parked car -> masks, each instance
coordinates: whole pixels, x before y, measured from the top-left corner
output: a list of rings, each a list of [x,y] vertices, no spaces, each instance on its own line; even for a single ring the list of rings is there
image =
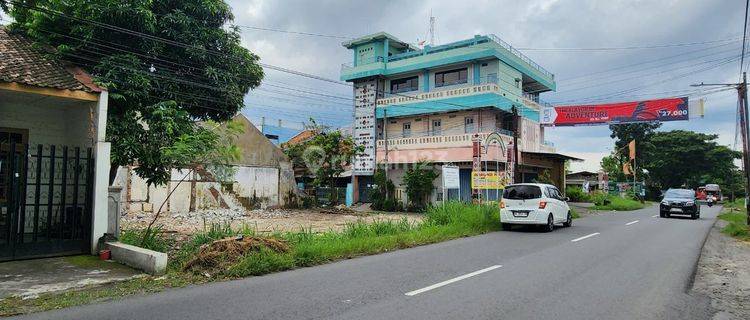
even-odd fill
[[[667,218],[674,214],[690,215],[692,219],[698,219],[700,216],[700,205],[697,200],[695,191],[688,189],[668,189],[665,193],[660,205],[660,217]]]
[[[500,217],[502,228],[506,230],[510,229],[512,225],[516,224],[523,225],[539,225],[544,226],[544,230],[548,232],[554,230],[554,225],[560,223],[565,227],[572,226],[572,216],[571,211],[567,203],[569,199],[563,196],[562,194],[555,186],[547,184],[538,184],[524,183],[522,184],[513,184],[506,187],[503,193],[503,198],[500,203]]]

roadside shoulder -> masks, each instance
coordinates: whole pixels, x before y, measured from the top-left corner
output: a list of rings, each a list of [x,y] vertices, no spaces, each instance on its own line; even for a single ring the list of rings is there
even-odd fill
[[[721,230],[727,225],[727,221],[717,220],[710,232],[702,250],[695,277],[693,292],[707,296],[711,299],[711,307],[718,311],[714,319],[750,319],[750,242],[740,241],[723,234]]]

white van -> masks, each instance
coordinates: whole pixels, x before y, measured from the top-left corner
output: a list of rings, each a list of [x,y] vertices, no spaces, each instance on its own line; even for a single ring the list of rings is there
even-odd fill
[[[539,225],[543,225],[546,232],[554,231],[554,225],[561,222],[564,227],[568,227],[572,225],[572,217],[570,209],[567,203],[569,199],[564,197],[561,193],[555,186],[547,184],[540,184],[524,183],[510,185],[506,187],[503,193],[503,198],[500,203],[500,218],[503,230],[508,230],[514,224]]]

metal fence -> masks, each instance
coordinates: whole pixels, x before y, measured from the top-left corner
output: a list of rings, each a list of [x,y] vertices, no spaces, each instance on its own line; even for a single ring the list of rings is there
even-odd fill
[[[82,253],[88,251],[92,210],[94,160],[91,148],[56,146],[30,145],[12,143],[0,145],[0,261],[47,256]]]

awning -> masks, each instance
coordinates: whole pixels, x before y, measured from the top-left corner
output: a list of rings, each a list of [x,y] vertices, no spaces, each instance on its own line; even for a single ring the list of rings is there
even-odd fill
[[[530,155],[549,158],[552,158],[560,160],[582,161],[585,161],[582,159],[578,158],[558,153],[544,152],[530,152],[522,151],[522,159],[524,155]]]

